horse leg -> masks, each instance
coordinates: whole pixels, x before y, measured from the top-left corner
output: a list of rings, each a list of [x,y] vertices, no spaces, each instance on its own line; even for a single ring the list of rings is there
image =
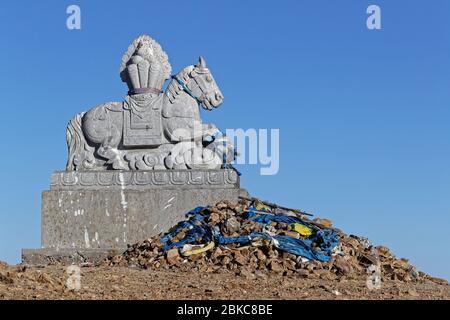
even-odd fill
[[[210,124],[204,124],[200,121],[193,119],[189,119],[178,117],[173,117],[165,120],[164,129],[165,127],[165,133],[170,142],[174,142],[197,141],[203,141],[207,137],[214,135],[217,131],[217,129],[214,125]]]
[[[117,127],[112,123],[110,131],[110,135],[104,139],[104,140],[100,145],[97,150],[97,154],[103,158],[107,159],[107,164],[111,165],[113,169],[120,170],[127,170],[130,168],[125,161],[123,152],[118,149],[118,147],[121,141],[121,134]]]
[[[92,142],[96,144],[96,154],[107,161],[106,164],[111,165],[113,169],[120,169],[127,170],[128,167],[123,159],[123,153],[117,149],[121,141],[121,131],[117,128],[122,120],[121,113],[120,116],[112,116],[112,112],[106,108],[110,105],[106,104],[94,108],[87,112],[83,119],[83,127],[86,137]]]

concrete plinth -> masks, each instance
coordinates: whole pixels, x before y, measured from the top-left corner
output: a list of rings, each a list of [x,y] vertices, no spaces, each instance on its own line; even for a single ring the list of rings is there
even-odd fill
[[[239,188],[239,178],[235,170],[201,170],[121,171],[88,171],[58,172],[52,175],[52,183],[49,191],[44,191],[42,195],[42,210],[41,215],[42,249],[24,249],[22,253],[23,262],[30,264],[42,264],[54,261],[69,262],[96,262],[105,258],[108,253],[123,251],[126,246],[165,231],[184,218],[186,212],[198,206],[212,205],[221,200],[237,201],[239,195],[247,193]]]

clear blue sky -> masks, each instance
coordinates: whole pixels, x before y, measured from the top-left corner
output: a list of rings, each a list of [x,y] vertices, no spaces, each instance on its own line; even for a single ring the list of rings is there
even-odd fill
[[[40,246],[40,192],[48,188],[51,171],[64,168],[66,160],[65,126],[68,120],[76,113],[103,102],[121,100],[127,91],[118,74],[121,57],[132,40],[144,32],[158,40],[167,52],[175,71],[194,62],[200,54],[204,56],[225,96],[225,101],[221,108],[204,114],[205,121],[216,123],[223,128],[280,128],[280,172],[274,176],[259,176],[259,166],[240,166],[243,184],[252,194],[287,206],[298,207],[331,219],[346,232],[368,236],[374,243],[388,246],[399,256],[408,258],[421,269],[436,276],[450,278],[450,124],[450,2],[445,0],[423,1],[344,0],[286,1],[62,1],[1,1],[0,8],[0,77],[2,153],[0,159],[0,259],[12,263],[19,262],[21,248],[35,248]],[[369,31],[366,27],[366,9],[369,4],[378,4],[382,11],[382,31]],[[66,8],[71,4],[80,5],[82,12],[82,30],[69,31],[66,27]]]

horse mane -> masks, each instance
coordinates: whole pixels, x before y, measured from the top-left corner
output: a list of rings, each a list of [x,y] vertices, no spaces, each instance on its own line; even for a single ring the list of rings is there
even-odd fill
[[[171,79],[171,80],[167,88],[165,93],[166,95],[169,99],[172,104],[173,102],[180,93],[184,91],[182,87],[175,79]],[[193,71],[194,67],[193,65],[189,65],[183,69],[177,74],[176,73],[176,77],[186,83],[187,83],[188,80],[191,72]]]

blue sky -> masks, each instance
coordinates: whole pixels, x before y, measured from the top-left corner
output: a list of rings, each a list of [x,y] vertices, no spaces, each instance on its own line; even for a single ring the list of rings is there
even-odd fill
[[[450,2],[444,0],[302,1],[149,1],[18,1],[0,3],[0,70],[2,156],[0,162],[0,259],[13,263],[20,261],[20,248],[40,247],[40,192],[48,188],[51,171],[64,169],[66,158],[65,127],[71,117],[102,102],[122,100],[127,91],[118,74],[122,54],[134,38],[145,33],[159,41],[169,56],[174,72],[196,61],[199,55],[204,56],[225,97],[223,107],[203,115],[205,121],[215,123],[222,128],[280,128],[280,170],[276,176],[261,176],[257,165],[241,165],[242,183],[253,195],[288,206],[297,207],[331,219],[346,232],[367,236],[375,243],[388,246],[400,257],[407,257],[422,270],[450,280],[450,200],[450,26]],[[379,5],[382,13],[382,30],[368,30],[366,26],[366,10],[369,4]],[[66,29],[66,7],[75,3],[81,7],[82,30]]]

